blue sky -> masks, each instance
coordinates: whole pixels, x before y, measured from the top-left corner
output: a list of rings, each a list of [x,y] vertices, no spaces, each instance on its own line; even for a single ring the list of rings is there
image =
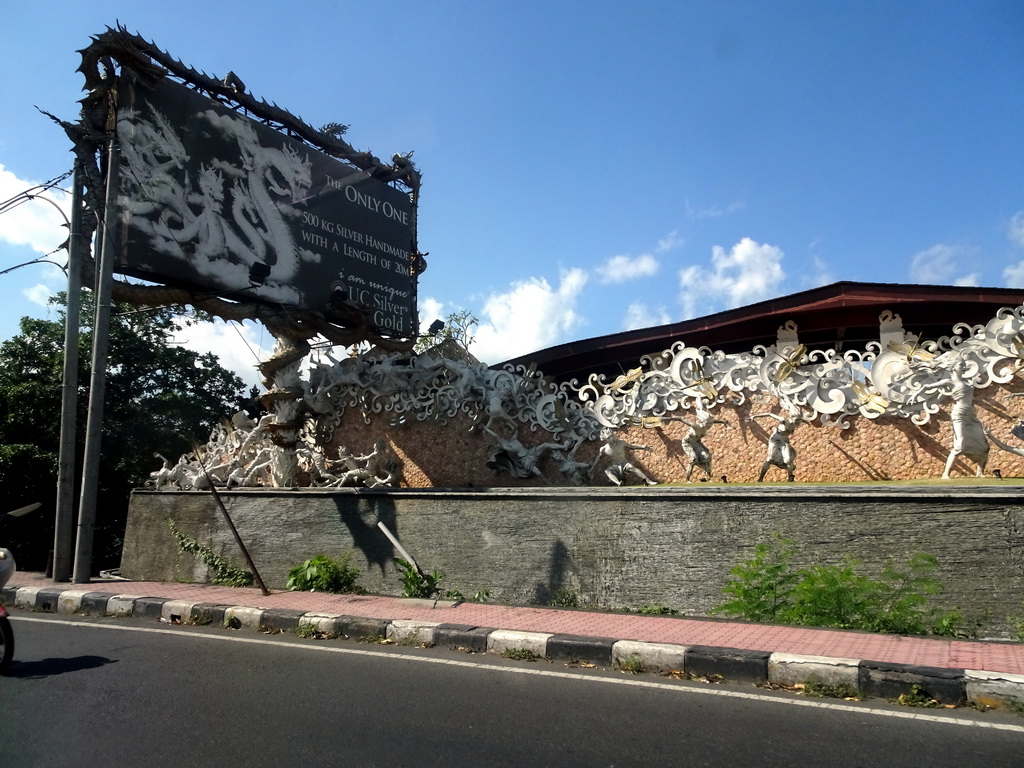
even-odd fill
[[[0,38],[0,201],[71,168],[67,137],[34,107],[75,119],[82,83],[76,50],[117,20],[197,69],[220,76],[234,70],[254,95],[280,104],[313,125],[346,122],[350,144],[383,157],[411,150],[423,176],[419,239],[430,263],[418,286],[423,322],[466,308],[481,320],[473,352],[489,363],[567,341],[684,319],[840,280],[1024,287],[1024,5],[1019,2],[528,2],[243,2],[151,4],[97,0],[8,5]],[[0,216],[0,270],[34,258],[63,241],[52,206],[36,201]],[[3,275],[0,339],[11,337],[22,315],[46,316],[41,298],[61,288],[60,270],[40,264]],[[253,355],[240,341],[239,331],[222,325],[193,331],[183,342],[221,352],[225,363],[255,380]],[[239,329],[253,345],[270,341],[256,326]]]

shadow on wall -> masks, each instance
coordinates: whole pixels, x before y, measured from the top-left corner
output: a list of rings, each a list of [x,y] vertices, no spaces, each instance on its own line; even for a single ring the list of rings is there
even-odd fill
[[[555,595],[568,588],[567,579],[568,574],[573,570],[572,563],[572,558],[568,548],[560,538],[554,542],[549,558],[547,583],[538,582],[534,590],[533,603],[547,606]]]
[[[649,441],[660,440],[662,451],[669,461],[674,460],[681,465],[684,472],[688,460],[681,447],[681,442],[682,436],[686,434],[687,427],[684,425],[678,435],[674,434],[670,434],[664,429],[651,430],[654,432],[654,440]]]
[[[394,502],[386,495],[367,497],[339,497],[334,499],[339,518],[348,529],[353,541],[353,545],[363,553],[368,567],[377,566],[383,576],[392,562],[396,554],[393,544],[377,526],[379,520],[398,538],[397,521]]]
[[[1013,402],[1017,405],[1012,413],[1008,403],[1001,402],[996,396],[1000,390],[992,389],[976,390],[975,395],[975,406],[978,411],[989,413],[1002,420],[1015,422],[1021,418],[1020,407],[1023,401],[1018,399]]]
[[[850,462],[863,471],[868,479],[878,481],[887,481],[892,479],[887,473],[882,470],[878,470],[868,463],[858,459],[833,440],[829,440],[829,443],[836,449]]]

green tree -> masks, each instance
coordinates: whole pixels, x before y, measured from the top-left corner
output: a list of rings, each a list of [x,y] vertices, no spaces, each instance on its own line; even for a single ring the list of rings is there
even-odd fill
[[[130,491],[143,483],[159,464],[153,454],[158,451],[172,459],[190,450],[194,441],[204,444],[214,424],[240,406],[244,386],[238,376],[222,367],[214,355],[198,353],[175,344],[174,336],[195,319],[183,317],[170,308],[140,310],[116,304],[112,312],[98,488],[94,569],[118,566]],[[53,298],[58,320],[22,318],[19,335],[0,343],[0,494],[6,511],[37,500],[44,503],[39,513],[0,522],[0,536],[14,552],[21,568],[41,569],[52,544],[61,406],[65,295]],[[80,340],[76,465],[80,477],[88,395],[92,327],[84,327]],[[83,316],[91,324],[93,305],[91,292],[83,293]]]
[[[418,338],[414,347],[414,352],[421,353],[446,341],[453,341],[467,351],[476,338],[473,331],[479,324],[479,319],[468,310],[462,310],[449,314],[442,327],[434,333],[425,335]]]

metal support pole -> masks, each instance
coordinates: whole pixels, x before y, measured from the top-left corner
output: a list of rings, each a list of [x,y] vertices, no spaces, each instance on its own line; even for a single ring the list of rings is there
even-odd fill
[[[406,561],[412,565],[421,576],[425,575],[421,568],[415,560],[404,548],[398,540],[382,521],[378,521],[377,526],[385,535],[396,548]]]
[[[101,459],[101,436],[109,341],[109,334],[117,210],[117,189],[119,152],[116,140],[111,142],[108,156],[107,183],[99,270],[95,295],[95,316],[93,334],[90,386],[84,455],[76,550],[72,580],[76,583],[89,583],[91,576],[99,467]]]
[[[75,472],[75,449],[77,420],[78,352],[81,306],[81,271],[83,242],[82,231],[82,175],[77,160],[73,176],[72,205],[68,254],[68,278],[63,369],[63,377],[54,544],[53,579],[58,582],[70,581],[72,567]]]
[[[218,506],[224,517],[235,540],[240,549],[247,564],[254,577],[256,583],[264,596],[268,596],[272,593],[266,586],[252,559],[250,554],[235,526],[217,490],[204,467],[204,472],[207,478],[210,483],[209,488]]]

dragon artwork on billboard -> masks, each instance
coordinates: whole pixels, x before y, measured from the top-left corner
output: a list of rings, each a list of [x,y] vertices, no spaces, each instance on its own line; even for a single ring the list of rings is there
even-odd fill
[[[366,315],[375,333],[404,338],[414,334],[415,280],[412,270],[413,239],[410,195],[373,178],[366,172],[328,156],[168,79],[150,86],[129,75],[121,77],[117,92],[117,135],[121,149],[117,199],[119,211],[118,253],[120,270],[132,276],[184,284],[241,299],[249,297],[324,313],[328,319],[344,320],[337,312],[346,304]]]
[[[341,139],[348,126],[332,122],[317,130],[282,108],[252,96],[234,73],[217,79],[189,67],[144,39],[120,27],[109,28],[81,52],[86,94],[78,124],[55,119],[73,140],[83,191],[82,241],[88,243],[98,223],[107,221],[118,274],[145,281],[116,280],[112,298],[137,305],[187,304],[226,320],[258,320],[301,352],[315,336],[346,347],[366,340],[395,352],[410,349],[418,333],[416,302],[417,278],[426,266],[416,238],[420,175],[408,154],[395,154],[389,164]],[[92,255],[85,253],[85,276],[98,273]]]

